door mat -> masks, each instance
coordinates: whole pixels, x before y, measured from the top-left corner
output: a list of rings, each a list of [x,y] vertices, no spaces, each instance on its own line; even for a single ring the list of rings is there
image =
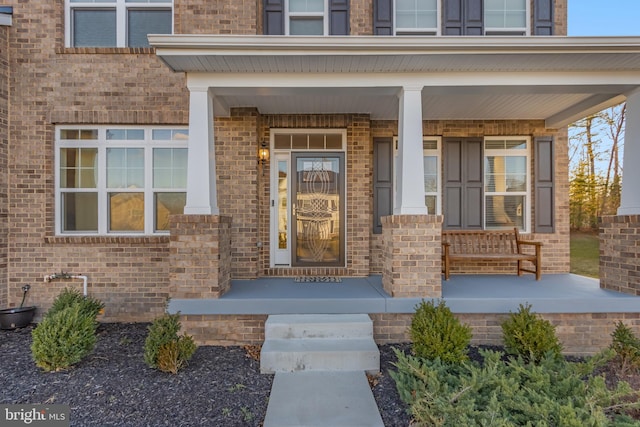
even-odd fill
[[[342,282],[341,277],[331,276],[299,276],[294,278],[294,282],[307,283],[311,282],[334,283],[338,283]]]

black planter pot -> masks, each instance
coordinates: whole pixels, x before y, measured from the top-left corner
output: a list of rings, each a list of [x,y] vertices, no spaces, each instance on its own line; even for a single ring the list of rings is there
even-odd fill
[[[12,329],[24,327],[31,323],[35,313],[36,307],[32,306],[30,307],[23,307],[4,309],[0,310],[0,329]]]

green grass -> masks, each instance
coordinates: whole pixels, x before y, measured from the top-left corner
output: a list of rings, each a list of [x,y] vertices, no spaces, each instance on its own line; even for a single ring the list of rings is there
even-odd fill
[[[571,273],[595,278],[599,278],[599,242],[598,235],[594,233],[572,232],[570,240],[570,255]]]

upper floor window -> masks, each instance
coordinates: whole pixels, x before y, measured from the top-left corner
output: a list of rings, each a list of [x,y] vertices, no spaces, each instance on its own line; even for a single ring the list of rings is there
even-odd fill
[[[162,127],[82,126],[69,127],[65,126],[56,128],[56,234],[104,235],[109,234],[151,234],[167,232],[169,228],[168,219],[170,214],[182,214],[186,199],[187,151],[188,130]]]
[[[395,0],[395,33],[399,35],[437,35],[439,26],[439,0]]]
[[[173,0],[66,0],[66,36],[67,46],[76,47],[148,47],[147,34],[172,34]]]
[[[528,17],[527,8],[528,0],[485,0],[484,7],[484,26],[485,34],[490,35],[508,34],[511,35],[523,35],[527,34],[527,27]]]
[[[287,0],[287,18],[285,24],[285,30],[288,35],[328,35],[327,0]]]

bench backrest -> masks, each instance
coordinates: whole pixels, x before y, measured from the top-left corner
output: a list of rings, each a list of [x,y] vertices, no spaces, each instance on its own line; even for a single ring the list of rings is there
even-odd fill
[[[459,254],[515,254],[519,253],[518,242],[519,236],[516,228],[515,230],[493,230],[489,231],[481,230],[442,230],[442,243],[446,242],[450,245],[449,249],[450,253]]]

